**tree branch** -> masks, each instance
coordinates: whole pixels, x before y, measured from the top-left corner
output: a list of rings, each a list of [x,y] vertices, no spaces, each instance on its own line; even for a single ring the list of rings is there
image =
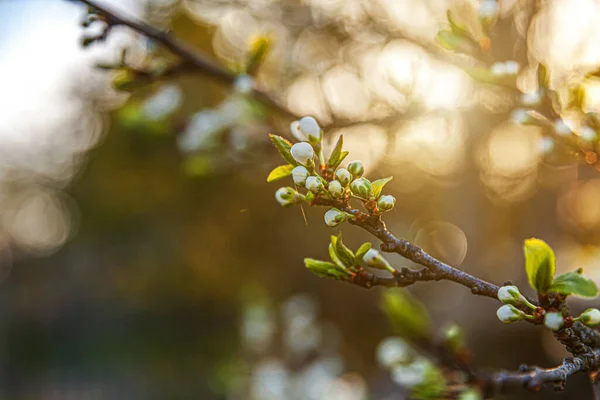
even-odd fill
[[[539,391],[545,386],[551,386],[558,391],[562,391],[569,377],[574,374],[594,371],[600,367],[600,349],[595,351],[572,358],[565,358],[560,366],[554,368],[546,369],[535,367],[522,367],[522,371],[514,373],[508,372],[498,372],[484,378],[481,384],[485,397],[490,398],[497,394],[513,391],[517,389],[524,388],[535,392]]]
[[[180,69],[180,72],[187,72],[191,71],[198,72],[209,77],[214,78],[223,83],[231,85],[235,83],[238,75],[223,66],[198,50],[193,48],[183,41],[173,36],[169,33],[158,29],[142,21],[122,15],[106,7],[101,5],[95,0],[76,0],[91,7],[105,17],[105,21],[109,27],[119,25],[126,26],[149,38],[162,45],[175,55],[183,59],[182,63],[186,67]],[[253,88],[251,93],[253,97],[268,106],[275,109],[284,116],[293,119],[300,118],[265,92],[257,88]]]

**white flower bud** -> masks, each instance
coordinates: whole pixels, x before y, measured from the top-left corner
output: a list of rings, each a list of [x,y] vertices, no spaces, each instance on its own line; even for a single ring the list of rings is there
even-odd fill
[[[427,372],[432,368],[431,362],[423,357],[420,357],[408,366],[397,366],[392,368],[391,373],[391,378],[395,383],[404,387],[410,388],[423,383],[425,381]]]
[[[372,193],[372,186],[371,182],[364,178],[358,178],[351,183],[350,186],[352,193],[364,199],[369,199]]]
[[[277,190],[275,194],[276,199],[283,207],[287,207],[296,204],[304,199],[304,197],[291,187],[282,187]]]
[[[482,18],[494,18],[498,15],[499,9],[498,3],[494,0],[484,0],[480,3],[479,10],[479,17]]]
[[[506,63],[502,62],[497,62],[493,64],[492,64],[490,68],[490,72],[494,75],[498,77],[504,76],[507,75],[508,71]]]
[[[523,296],[520,293],[519,289],[515,286],[504,286],[499,289],[497,296],[499,300],[503,303],[508,304],[518,304],[522,303]]]
[[[384,195],[379,198],[377,205],[378,204],[379,211],[386,212],[390,210],[395,206],[396,200],[393,196],[389,195]]]
[[[398,337],[387,337],[380,342],[376,349],[376,358],[381,367],[386,368],[390,368],[396,365],[409,362],[412,358],[413,352],[410,346],[402,339]]]
[[[314,151],[312,147],[309,143],[303,142],[294,144],[291,148],[291,154],[294,159],[299,163],[303,165],[307,165],[314,157]]]
[[[518,321],[524,318],[524,314],[522,312],[512,305],[504,305],[497,310],[497,316],[501,322],[505,323],[509,323],[513,322]]]
[[[542,137],[538,142],[538,148],[541,153],[547,153],[551,151],[554,147],[554,141],[549,137]]]
[[[325,213],[324,218],[326,224],[331,227],[334,227],[347,220],[347,215],[343,212],[335,208],[332,208]]]
[[[243,94],[247,94],[251,93],[254,87],[254,80],[251,76],[244,74],[242,74],[237,77],[234,82],[234,87],[235,91],[236,91]]]
[[[302,187],[304,186],[307,179],[310,175],[310,172],[303,166],[296,166],[292,171],[292,177],[295,184]]]
[[[336,197],[340,197],[344,194],[344,189],[340,182],[336,180],[334,180],[328,183],[328,190],[331,194],[332,196]]]
[[[393,273],[394,269],[381,254],[377,250],[370,248],[364,256],[363,259],[370,267],[382,270],[387,270]]]
[[[557,134],[561,136],[566,136],[571,134],[571,130],[567,125],[562,119],[557,119],[554,123],[554,128]]]
[[[593,326],[596,325],[600,323],[600,310],[593,308],[589,308],[583,312],[579,318],[580,321],[589,326]]]
[[[341,168],[337,170],[335,175],[336,175],[337,180],[345,187],[350,183],[352,179],[352,175],[351,174],[348,170],[344,168]]]
[[[562,314],[557,312],[550,312],[545,315],[544,324],[547,327],[553,330],[554,331],[556,331],[560,329],[564,326],[564,318]]]
[[[308,116],[299,119],[299,130],[311,141],[316,141],[320,138],[321,128],[315,118]]]
[[[290,130],[292,134],[297,140],[302,141],[306,141],[309,139],[303,135],[299,128],[299,121],[297,120],[290,123]]]
[[[505,73],[510,76],[516,76],[520,69],[518,62],[513,60],[509,60],[504,63],[505,69]]]
[[[307,189],[312,192],[312,193],[317,194],[323,189],[323,185],[319,178],[315,176],[309,176],[306,180],[305,184]]]
[[[537,90],[537,91],[525,93],[521,95],[521,103],[526,106],[534,106],[538,105],[541,101],[542,97],[542,95],[541,91]]]
[[[362,176],[364,172],[364,168],[363,165],[360,161],[352,161],[348,166],[348,171],[356,178],[358,178]]]
[[[596,131],[592,128],[588,126],[585,126],[580,129],[579,134],[582,139],[586,141],[594,141],[597,137]]]
[[[290,125],[291,132],[296,139],[300,141],[317,142],[320,138],[321,129],[317,121],[313,117],[307,116],[309,117],[304,117],[297,121],[293,121]]]
[[[518,108],[511,113],[511,120],[516,124],[522,125],[527,123],[531,121],[531,117],[526,109]]]

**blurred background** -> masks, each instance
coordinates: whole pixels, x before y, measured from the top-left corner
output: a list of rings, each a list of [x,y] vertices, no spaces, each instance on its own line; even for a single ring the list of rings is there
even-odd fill
[[[117,63],[124,47],[131,65],[146,66],[169,59],[164,50],[126,29],[117,26],[104,42],[81,48],[82,36],[101,30],[101,22],[82,29],[80,22],[86,11],[78,2],[57,0],[0,0],[0,397],[8,399],[344,399],[403,399],[406,393],[377,364],[375,346],[392,333],[378,306],[378,292],[315,277],[303,267],[303,257],[326,258],[330,229],[322,222],[323,209],[306,209],[306,224],[299,208],[282,209],[273,198],[278,185],[265,183],[268,172],[281,161],[266,137],[271,132],[289,137],[289,119],[206,76],[190,74],[147,85],[131,95],[112,89],[113,72],[96,68],[97,64]],[[485,1],[357,0],[108,0],[103,3],[172,32],[232,69],[246,58],[250,41],[258,35],[269,35],[274,43],[256,78],[257,84],[297,115],[313,115],[325,127],[328,144],[343,132],[350,160],[363,160],[369,178],[395,176],[385,189],[399,201],[386,220],[391,231],[416,243],[444,261],[497,284],[510,280],[526,289],[521,244],[531,235],[545,240],[556,250],[559,273],[583,266],[589,276],[600,282],[600,177],[595,160],[582,164],[554,142],[544,139],[540,128],[511,123],[511,114],[518,104],[504,88],[476,83],[457,64],[473,63],[468,57],[451,55],[435,43],[436,32],[447,27],[446,10],[451,9],[467,24],[488,6],[499,20],[491,38],[494,59],[519,62],[518,88],[525,93],[536,89],[536,63],[543,62],[552,73],[552,84],[559,93],[600,64],[600,1],[514,0]],[[566,354],[548,330],[526,324],[502,325],[495,316],[497,304],[449,282],[417,285],[410,290],[427,305],[439,329],[454,321],[462,327],[481,367],[515,369],[523,363],[554,367]],[[534,398],[584,398],[591,393],[585,376],[576,376],[561,395],[544,392]],[[584,108],[592,112],[600,107],[600,83],[590,78]],[[344,239],[352,249],[371,238],[356,228],[344,226]],[[573,299],[574,312],[600,303]],[[389,256],[395,267],[410,266],[404,259]]]

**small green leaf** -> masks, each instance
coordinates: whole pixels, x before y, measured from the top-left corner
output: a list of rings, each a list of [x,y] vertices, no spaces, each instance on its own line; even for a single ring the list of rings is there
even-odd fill
[[[327,164],[333,171],[340,165],[344,158],[348,155],[348,151],[343,151],[343,135],[340,136],[328,160]]]
[[[336,253],[345,266],[349,267],[354,265],[354,260],[355,256],[353,252],[343,244],[342,239],[342,233],[340,232],[334,245]]]
[[[298,164],[291,154],[291,149],[292,145],[289,141],[280,136],[269,134],[270,139],[284,159],[290,164],[296,167]]]
[[[371,243],[367,242],[362,245],[358,249],[355,254],[355,258],[354,265],[357,266],[361,265],[361,264],[366,253],[370,250],[372,246]]]
[[[506,77],[500,77],[491,72],[489,68],[473,67],[465,67],[464,70],[471,78],[479,82],[487,84],[492,84],[496,83],[500,80]]]
[[[379,198],[384,187],[387,183],[393,179],[393,177],[388,177],[386,178],[379,179],[377,180],[372,182],[373,194],[374,198]]]
[[[323,277],[331,278],[339,280],[351,275],[345,270],[341,270],[338,266],[333,263],[324,261],[317,260],[309,258],[305,258],[304,262],[307,269],[318,276]]]
[[[332,236],[332,242],[329,246],[328,250],[331,261],[335,264],[340,268],[345,270],[346,268],[345,264],[342,261],[336,252],[335,243],[338,239],[334,236]]]
[[[286,164],[288,165],[282,165],[275,168],[270,172],[267,178],[267,182],[272,182],[287,177],[291,175],[294,168],[294,166],[290,164]]]
[[[427,311],[423,305],[413,297],[405,289],[390,289],[382,293],[382,308],[386,314],[393,331],[408,340],[418,340],[424,338],[429,338],[431,335],[431,322]]]
[[[549,290],[550,291],[559,293],[567,296],[570,295],[574,295],[586,298],[594,298],[598,296],[598,289],[595,283],[589,278],[582,274],[582,269],[566,273],[555,278],[553,283]]]
[[[527,276],[530,284],[539,294],[546,294],[552,285],[553,279],[556,269],[556,263],[555,254],[548,244],[539,239],[533,238],[525,240],[524,244],[525,264]]]
[[[436,38],[439,43],[443,47],[448,50],[457,51],[468,53],[472,51],[472,47],[469,40],[451,31],[446,30],[442,30],[437,33]]]
[[[538,84],[540,89],[547,88],[549,85],[549,76],[548,71],[545,65],[541,63],[538,65],[537,76]]]
[[[465,27],[462,25],[456,22],[452,13],[451,10],[447,10],[447,18],[450,25],[452,31],[455,35],[467,37],[469,34]]]
[[[266,36],[260,36],[251,43],[249,52],[248,57],[246,63],[246,73],[249,75],[255,75],[260,66],[262,65],[271,47],[272,43],[271,39]]]

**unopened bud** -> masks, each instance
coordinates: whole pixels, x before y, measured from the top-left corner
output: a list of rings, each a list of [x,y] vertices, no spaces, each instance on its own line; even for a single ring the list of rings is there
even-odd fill
[[[544,324],[547,327],[554,331],[556,331],[560,329],[564,326],[564,318],[562,314],[557,312],[550,312],[545,315]]]
[[[509,323],[521,320],[524,318],[524,313],[522,312],[512,305],[504,305],[497,310],[497,316],[501,322],[505,323]]]
[[[363,259],[370,267],[383,270],[387,270],[391,272],[395,271],[394,269],[387,261],[377,250],[373,249],[369,249],[364,255]]]
[[[370,181],[365,178],[358,178],[351,183],[350,186],[352,193],[364,199],[369,199],[372,194],[372,185]]]
[[[294,159],[299,163],[303,165],[307,165],[314,157],[314,151],[312,147],[309,143],[303,142],[294,144],[291,148],[291,154]]]
[[[542,98],[542,94],[540,90],[536,90],[536,91],[525,93],[521,95],[521,103],[526,106],[535,106],[539,104],[540,104]]]
[[[324,218],[326,224],[331,227],[334,227],[344,222],[348,219],[348,215],[345,213],[336,208],[332,208],[325,213]]]
[[[304,117],[297,121],[293,121],[290,125],[290,129],[294,137],[300,141],[307,141],[313,143],[318,142],[321,136],[321,129],[317,121],[312,117],[308,116]]]
[[[580,321],[589,326],[593,326],[596,325],[600,323],[600,310],[593,308],[589,308],[583,312],[579,318]]]
[[[502,286],[498,291],[497,298],[502,302],[506,304],[510,304],[517,305],[522,303],[524,298],[520,293],[519,289],[515,286]]]
[[[310,172],[303,166],[296,166],[292,171],[292,177],[295,184],[302,187],[304,186],[307,179],[310,175]]]
[[[323,185],[319,178],[315,176],[309,176],[306,180],[305,184],[307,189],[312,192],[312,193],[317,194],[323,189]]]
[[[376,349],[376,357],[379,364],[384,368],[390,368],[396,365],[409,362],[413,356],[413,351],[406,341],[398,337],[387,337],[380,342]]]
[[[352,179],[352,175],[351,174],[348,170],[344,168],[341,168],[337,170],[335,175],[336,175],[337,180],[345,187],[350,183]]]
[[[348,171],[356,178],[358,178],[362,176],[364,172],[364,168],[363,165],[360,161],[352,161],[348,166]]]
[[[377,204],[380,211],[381,211],[385,212],[390,210],[395,206],[396,200],[393,196],[389,195],[384,195],[379,198],[379,199]]]
[[[340,182],[338,180],[334,180],[328,183],[328,190],[334,198],[335,197],[340,197],[344,194],[344,189]]]
[[[304,200],[304,196],[299,193],[294,189],[290,187],[282,187],[277,190],[275,194],[276,200],[284,207],[288,207],[298,203]]]

